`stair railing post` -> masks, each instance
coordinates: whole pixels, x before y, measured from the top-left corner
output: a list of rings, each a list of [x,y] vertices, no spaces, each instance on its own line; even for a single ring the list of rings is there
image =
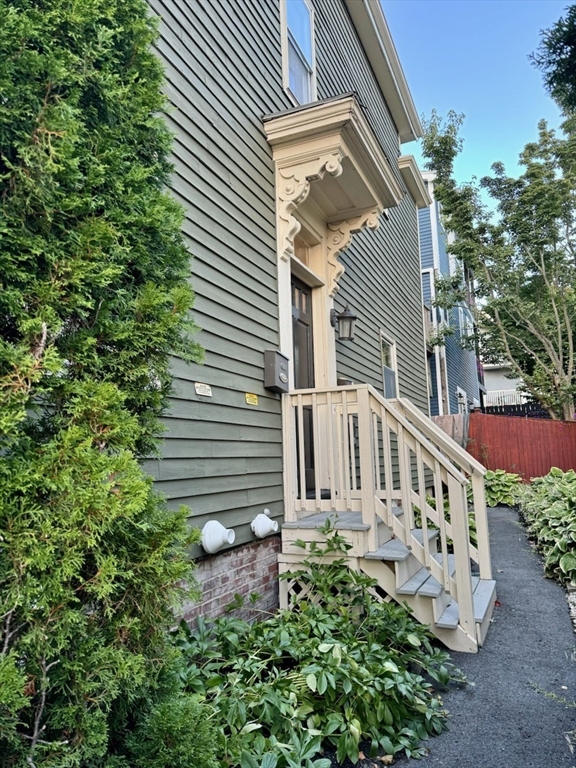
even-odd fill
[[[492,572],[490,546],[484,480],[484,475],[473,468],[471,476],[473,495],[474,516],[475,516],[477,536],[477,545],[480,576],[481,579],[492,579]]]
[[[297,518],[296,509],[296,497],[297,473],[296,468],[297,464],[296,455],[296,421],[293,406],[292,395],[284,394],[282,400],[283,440],[283,474],[284,496],[284,522],[296,522]]]
[[[357,392],[358,398],[359,455],[360,465],[361,494],[362,508],[362,522],[371,526],[368,532],[368,543],[370,551],[376,551],[378,547],[378,528],[374,500],[376,488],[373,449],[374,444],[372,432],[372,421],[370,403],[370,394],[367,387],[360,387]]]
[[[457,598],[459,609],[459,623],[471,638],[476,639],[476,629],[474,612],[472,583],[469,547],[469,534],[466,492],[465,487],[456,479],[448,475],[448,487],[450,514],[456,569],[455,576],[457,591]]]

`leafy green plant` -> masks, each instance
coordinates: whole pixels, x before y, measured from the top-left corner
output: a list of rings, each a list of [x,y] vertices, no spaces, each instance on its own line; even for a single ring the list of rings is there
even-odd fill
[[[521,479],[520,475],[513,473],[509,473],[504,470],[499,469],[494,471],[487,470],[484,481],[487,506],[492,507],[500,505],[514,506],[516,503],[516,495],[521,483]]]
[[[182,211],[166,191],[171,137],[163,120],[162,69],[151,47],[157,34],[145,0],[46,0],[0,0],[0,282],[0,764],[5,768],[68,768],[133,763],[125,736],[172,694],[161,681],[175,657],[168,633],[181,592],[177,585],[191,576],[186,551],[193,537],[186,523],[186,510],[169,511],[138,463],[154,449],[161,431],[159,422],[170,388],[170,354],[198,358],[189,316],[193,295],[187,282],[190,258],[181,236]]]
[[[573,469],[566,472],[553,467],[546,476],[532,479],[531,484],[522,487],[519,496],[520,510],[528,529],[529,534],[534,540],[537,548],[543,555],[546,574],[562,583],[576,584],[576,473]]]
[[[469,537],[472,544],[477,547],[477,534],[476,519],[473,510],[468,510],[468,519]],[[451,522],[449,499],[447,494],[443,497],[444,516],[447,523]],[[415,523],[415,527],[421,527],[422,523],[422,517],[420,508],[414,505]],[[436,500],[433,496],[427,495],[426,500],[429,506],[436,510]],[[447,546],[451,552],[453,547],[453,542],[451,538],[447,537]],[[437,527],[428,519],[428,527],[433,528]],[[469,501],[471,501],[471,490],[469,487]]]
[[[252,626],[235,618],[217,619],[211,627],[200,620],[195,631],[183,626],[176,641],[188,664],[183,679],[187,691],[206,693],[206,700],[216,711],[222,730],[223,765],[245,768],[329,768],[330,760],[321,756],[323,747],[334,748],[339,762],[358,760],[360,742],[368,742],[371,755],[405,753],[410,756],[422,755],[419,741],[442,731],[446,716],[440,697],[434,693],[432,683],[445,686],[456,673],[446,652],[432,646],[430,632],[416,622],[404,607],[380,601],[374,594],[375,581],[348,567],[346,555],[350,545],[328,525],[323,529],[326,545],[298,543],[307,553],[301,568],[282,576],[292,584],[293,597],[291,607]]]

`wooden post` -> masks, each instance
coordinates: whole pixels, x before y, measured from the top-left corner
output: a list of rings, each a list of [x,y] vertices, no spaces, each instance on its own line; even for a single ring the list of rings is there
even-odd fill
[[[284,518],[285,522],[296,522],[297,518],[295,506],[296,498],[296,461],[295,418],[291,395],[285,394],[282,399],[283,443],[283,475],[284,497]]]
[[[376,488],[374,466],[372,428],[372,422],[370,404],[370,395],[368,389],[364,387],[357,390],[358,403],[359,445],[360,471],[362,510],[362,522],[371,526],[368,535],[368,543],[370,551],[376,551],[378,547],[378,530],[374,499]]]
[[[476,629],[474,613],[469,547],[469,536],[466,493],[465,488],[458,480],[449,475],[448,482],[449,501],[456,570],[455,576],[457,591],[457,598],[459,609],[459,623],[471,638],[476,639]],[[443,563],[444,567],[448,567],[448,563]]]
[[[489,534],[484,482],[484,475],[477,471],[473,470],[471,476],[471,480],[473,492],[473,501],[478,543],[477,544],[480,575],[481,579],[492,579],[492,572]]]

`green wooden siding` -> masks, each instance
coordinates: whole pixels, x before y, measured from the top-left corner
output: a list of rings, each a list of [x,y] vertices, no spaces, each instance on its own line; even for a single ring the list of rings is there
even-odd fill
[[[196,293],[195,318],[202,331],[197,338],[207,351],[204,366],[174,361],[175,388],[170,410],[164,420],[167,429],[162,460],[145,464],[172,505],[189,504],[193,523],[201,527],[211,517],[235,528],[237,545],[253,538],[248,523],[267,506],[278,519],[282,514],[281,398],[263,389],[263,350],[278,347],[278,328],[274,172],[271,153],[262,128],[262,116],[293,107],[282,86],[279,0],[148,0],[153,13],[160,17],[160,38],[156,49],[166,68],[170,128],[174,133],[172,193],[185,209],[184,234],[192,255],[191,278]],[[359,316],[357,343],[338,346],[338,371],[358,381],[368,381],[381,389],[379,327],[397,340],[402,393],[421,405],[427,402],[423,354],[420,298],[412,296],[412,258],[419,287],[416,217],[413,201],[406,199],[376,233],[363,233],[343,259],[347,269],[337,303],[348,300]],[[399,146],[392,122],[342,0],[315,0],[319,99],[356,90],[371,124],[394,168]],[[212,398],[197,396],[194,382],[211,384]],[[245,392],[258,394],[259,406],[246,405]]]

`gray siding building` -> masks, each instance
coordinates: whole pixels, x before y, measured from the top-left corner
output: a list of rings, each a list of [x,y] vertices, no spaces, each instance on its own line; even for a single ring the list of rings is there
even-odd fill
[[[199,546],[192,554],[201,559],[198,573],[205,586],[205,603],[214,615],[233,592],[258,591],[272,595],[273,566],[262,573],[257,562],[277,549],[277,536],[257,539],[250,524],[267,509],[271,520],[282,523],[286,493],[286,458],[283,452],[283,395],[265,387],[265,351],[280,351],[288,360],[288,386],[336,387],[341,380],[370,384],[384,395],[383,349],[387,350],[386,367],[392,367],[398,392],[428,414],[428,382],[422,315],[422,293],[418,232],[418,207],[429,203],[416,165],[402,154],[401,145],[420,136],[419,121],[378,0],[149,0],[151,12],[159,18],[158,54],[165,67],[169,125],[174,134],[172,194],[185,207],[185,237],[191,253],[191,281],[197,294],[194,313],[205,354],[204,365],[190,365],[174,359],[174,393],[165,422],[166,429],[162,460],[146,463],[170,506],[189,505],[192,525],[202,528],[209,521],[217,521],[236,535],[222,550],[227,558],[224,570]],[[354,341],[339,340],[328,319],[347,307],[357,316]],[[296,195],[282,175],[287,163],[303,190]],[[316,151],[333,158],[309,172]]]

